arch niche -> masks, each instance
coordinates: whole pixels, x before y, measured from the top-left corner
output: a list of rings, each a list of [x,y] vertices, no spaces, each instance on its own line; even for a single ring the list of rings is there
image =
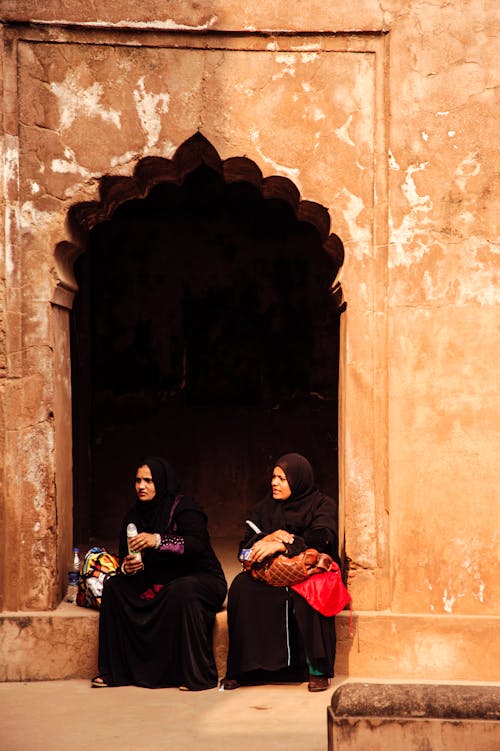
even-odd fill
[[[171,159],[142,158],[132,177],[103,177],[100,186],[100,201],[73,205],[68,216],[72,235],[82,252],[73,266],[78,289],[71,317],[74,469],[74,538],[81,544],[114,541],[122,513],[132,500],[134,463],[145,453],[165,454],[176,468],[186,492],[194,492],[207,511],[213,537],[239,539],[241,520],[249,505],[261,495],[274,458],[287,451],[304,452],[315,466],[318,484],[333,495],[337,494],[337,438],[338,338],[342,292],[333,283],[343,262],[343,243],[331,232],[328,210],[301,197],[292,181],[278,176],[264,178],[254,161],[241,157],[222,160],[212,145],[199,133],[182,144]]]

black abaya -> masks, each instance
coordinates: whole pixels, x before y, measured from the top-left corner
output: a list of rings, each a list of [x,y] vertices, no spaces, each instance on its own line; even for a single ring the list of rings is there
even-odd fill
[[[324,616],[312,608],[303,597],[289,588],[269,586],[263,582],[254,581],[247,572],[238,575],[233,581],[229,590],[228,607],[229,648],[226,677],[244,683],[246,674],[250,683],[256,671],[265,671],[279,678],[278,671],[290,670],[299,680],[306,676],[306,658],[313,669],[324,675],[333,676],[336,646],[335,618]]]
[[[153,599],[141,597],[146,590],[140,574],[135,577],[116,576],[108,580],[102,602],[100,620],[99,669],[110,685],[135,685],[153,688],[184,685],[191,690],[207,689],[217,686],[217,672],[212,649],[212,632],[215,615],[223,602],[226,592],[224,582],[209,574],[199,573],[174,579],[159,590]]]
[[[228,617],[229,647],[226,678],[244,683],[253,681],[257,671],[266,671],[266,680],[281,679],[285,670],[293,670],[303,678],[309,670],[327,676],[333,676],[336,645],[335,623],[333,617],[325,617],[311,607],[301,595],[286,587],[274,587],[252,579],[249,573],[239,573],[230,586],[228,599]],[[240,542],[240,548],[249,548],[259,539],[279,529],[284,529],[294,535],[294,542],[287,546],[287,556],[295,555],[310,546],[329,554],[338,562],[337,517],[337,506],[333,500],[316,489],[314,485],[312,470],[308,461],[298,454],[288,454],[276,462],[284,470],[292,493],[289,499],[276,502],[269,493],[250,512],[248,518],[260,533],[249,527],[246,537]]]
[[[123,520],[120,542],[120,555],[123,559],[127,552],[126,525],[133,521],[140,532],[158,533],[161,538],[160,548],[143,551],[144,570],[130,576],[123,574],[110,578],[104,585],[99,624],[99,671],[109,686],[136,685],[152,688],[182,685],[191,690],[202,690],[217,686],[217,673],[212,647],[212,632],[216,613],[221,607],[226,595],[227,587],[222,568],[210,544],[205,515],[192,499],[174,495],[178,488],[171,469],[165,461],[154,457],[146,457],[140,464],[150,466],[156,490],[155,498],[151,501],[136,503]]]

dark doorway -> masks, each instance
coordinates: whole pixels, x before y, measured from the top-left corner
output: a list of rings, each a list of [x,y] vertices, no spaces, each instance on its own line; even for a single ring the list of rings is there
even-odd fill
[[[298,220],[287,201],[265,198],[257,188],[246,182],[225,183],[220,173],[203,165],[189,173],[181,184],[160,183],[144,198],[123,202],[109,220],[96,225],[90,234],[87,251],[76,261],[75,272],[79,287],[72,316],[72,344],[74,427],[75,539],[82,543],[115,541],[121,516],[133,500],[133,483],[137,461],[146,453],[164,454],[176,468],[185,492],[193,493],[208,512],[212,536],[239,538],[246,509],[262,495],[275,458],[286,451],[299,451],[308,457],[314,467],[318,485],[331,495],[337,495],[337,395],[339,312],[329,290],[337,269],[324,249],[316,227]]]

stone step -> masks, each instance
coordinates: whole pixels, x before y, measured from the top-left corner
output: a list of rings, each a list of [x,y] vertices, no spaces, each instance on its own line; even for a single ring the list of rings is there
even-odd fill
[[[500,629],[500,618],[469,616],[456,617],[415,614],[396,614],[385,611],[354,611],[354,638],[350,636],[348,610],[336,615],[337,642],[336,675],[369,678],[456,681],[485,681],[498,682],[498,666],[500,662],[500,642],[491,638]],[[97,671],[98,612],[62,602],[55,611],[0,612],[0,681],[26,681],[92,677]],[[214,632],[214,646],[219,673],[224,675],[227,650],[226,613],[224,609],[217,616]]]

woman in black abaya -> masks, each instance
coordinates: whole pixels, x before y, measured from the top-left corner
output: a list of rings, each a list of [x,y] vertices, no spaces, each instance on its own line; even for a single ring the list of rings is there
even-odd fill
[[[104,587],[100,612],[99,633],[99,675],[91,681],[94,687],[136,685],[151,688],[173,686],[194,690],[208,689],[217,686],[217,672],[212,649],[212,631],[216,613],[221,607],[227,592],[226,580],[220,564],[211,546],[205,515],[193,499],[181,495],[173,470],[164,458],[148,456],[140,462],[136,474],[135,485],[137,500],[123,520],[120,535],[121,574],[108,579]],[[142,561],[128,552],[126,526],[134,522],[139,533],[130,546],[141,554]]]
[[[302,680],[308,675],[308,690],[313,691],[325,690],[333,673],[336,643],[334,618],[324,616],[310,606],[302,596],[288,587],[275,587],[251,578],[250,573],[242,572],[236,576],[229,590],[228,603],[229,648],[226,676],[221,683],[226,691],[246,683],[267,682],[279,680]],[[315,488],[312,466],[301,454],[292,453],[282,456],[277,462],[273,472],[270,491],[250,512],[247,522],[247,534],[240,544],[240,550],[251,548],[251,562],[261,562],[267,557],[279,553],[291,557],[310,547],[327,553],[338,563],[338,504]]]

